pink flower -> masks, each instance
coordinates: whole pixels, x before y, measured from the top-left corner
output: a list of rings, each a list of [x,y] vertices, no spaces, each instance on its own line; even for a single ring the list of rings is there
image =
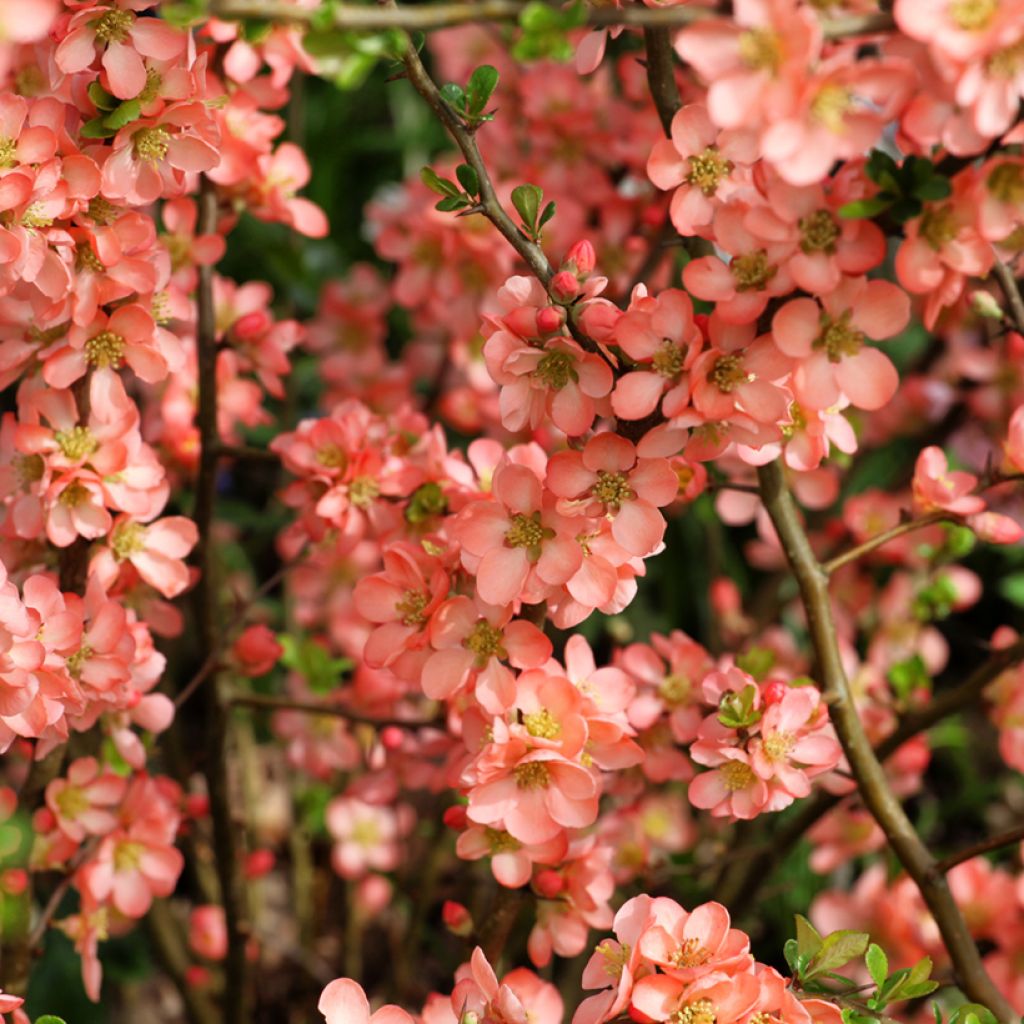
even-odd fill
[[[194,906],[189,916],[188,940],[190,948],[199,956],[209,960],[218,961],[225,958],[228,947],[227,933],[223,906],[217,905]]]
[[[678,415],[687,404],[689,396],[688,371],[703,346],[703,335],[695,322],[690,297],[680,289],[670,289],[655,297],[643,295],[635,297],[626,313],[616,321],[612,338],[638,366],[618,378],[612,398],[612,408],[618,418],[632,420],[642,419],[654,412],[661,401],[663,413],[669,417]]]
[[[563,860],[567,851],[567,841],[564,833],[560,833],[553,838],[540,843],[522,843],[503,830],[470,824],[459,835],[455,848],[461,859],[476,860],[489,856],[491,860],[491,871],[497,881],[508,888],[519,888],[530,882],[535,864],[556,865]]]
[[[394,1005],[385,1005],[371,1015],[368,1000],[361,987],[355,982],[349,979],[336,979],[327,985],[321,994],[318,1004],[318,1009],[325,1018],[326,1024],[414,1024],[413,1019],[408,1013]]]
[[[713,817],[729,816],[743,820],[755,817],[767,808],[769,797],[769,788],[753,769],[750,755],[739,747],[721,746],[690,754],[698,761],[713,768],[696,776],[690,783],[688,793],[690,801],[697,808],[709,810]]]
[[[773,425],[785,419],[789,404],[789,393],[781,386],[791,370],[791,361],[767,334],[734,351],[712,348],[702,353],[692,367],[692,404],[700,415],[710,422],[724,423],[737,416]]]
[[[754,1008],[761,988],[752,973],[729,974],[714,972],[705,974],[688,984],[666,974],[649,975],[639,980],[633,990],[631,1005],[652,1021],[666,1021],[683,1012],[689,1007],[699,1007],[699,1012],[712,1014],[717,1024],[736,1024]]]
[[[967,472],[949,470],[947,457],[942,449],[933,445],[922,449],[916,461],[912,485],[915,509],[922,514],[943,511],[959,516],[966,516],[982,512],[986,505],[984,498],[973,493],[978,483],[977,477]]]
[[[451,1003],[458,1020],[463,1020],[467,1014],[475,1014],[478,1020],[506,1024],[558,1024],[562,1021],[563,1005],[557,989],[552,985],[542,981],[531,971],[522,968],[512,971],[499,982],[491,966],[480,948],[476,947],[471,957],[468,974],[459,981],[451,995]]]
[[[688,912],[671,899],[659,898],[652,901],[648,923],[640,939],[640,953],[674,979],[687,985],[712,972],[732,975],[747,973],[753,965],[748,935],[732,927],[728,911],[724,906],[713,902],[700,905]]]
[[[1009,420],[1006,441],[1004,445],[1004,451],[1008,460],[1017,471],[1024,472],[1024,405],[1016,407]]]
[[[670,218],[677,231],[684,236],[699,234],[711,224],[717,208],[736,194],[751,190],[749,166],[758,158],[752,135],[742,131],[720,132],[712,123],[703,104],[688,104],[676,112],[671,125],[671,138],[656,142],[647,163],[648,176],[658,189],[674,190],[670,206]]]
[[[78,758],[68,766],[66,779],[56,779],[48,784],[45,795],[47,807],[53,812],[57,825],[70,839],[80,843],[89,835],[105,835],[117,828],[118,820],[113,810],[121,803],[127,788],[126,780],[103,767],[92,757]]]
[[[176,597],[188,587],[191,581],[190,571],[184,560],[198,542],[198,533],[194,521],[181,516],[168,517],[149,524],[144,524],[122,515],[113,524],[109,539],[109,547],[102,550],[94,564],[94,571],[103,572],[112,560],[114,566],[127,562],[133,566],[143,580],[168,599]]]
[[[812,409],[829,409],[845,395],[854,406],[870,410],[881,408],[891,399],[899,383],[897,371],[889,359],[879,350],[864,343],[869,339],[884,339],[896,335],[906,327],[910,314],[909,299],[899,287],[884,281],[847,277],[836,290],[822,297],[820,306],[814,299],[798,298],[786,303],[772,318],[772,335],[776,344],[784,353],[800,361],[793,375],[793,387],[799,403]]]
[[[582,553],[574,538],[576,528],[544,501],[543,489],[536,473],[525,466],[505,462],[495,471],[491,487],[492,500],[473,502],[465,509],[456,525],[456,535],[462,546],[462,564],[477,577],[477,594],[488,604],[503,606],[517,599],[533,603],[543,599],[549,587],[562,585],[577,571],[582,561]]]
[[[401,840],[411,824],[409,816],[404,809],[395,810],[387,806],[370,804],[354,797],[340,796],[331,801],[327,808],[325,816],[327,828],[334,841],[331,858],[332,866],[341,877],[348,879],[359,879],[371,870],[390,871],[396,869],[401,857]]]
[[[634,445],[619,435],[606,432],[592,437],[581,452],[569,450],[558,453],[549,459],[546,486],[563,500],[559,505],[559,510],[569,515],[580,513],[591,517],[602,515],[610,518],[612,535],[616,542],[633,555],[645,556],[654,552],[661,543],[666,524],[658,509],[671,503],[677,495],[679,481],[666,459],[638,459]]]

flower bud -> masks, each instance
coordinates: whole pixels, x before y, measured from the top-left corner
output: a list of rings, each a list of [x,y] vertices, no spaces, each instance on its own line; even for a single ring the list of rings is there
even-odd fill
[[[596,265],[596,254],[593,246],[589,240],[580,240],[573,245],[567,254],[566,263],[573,262],[579,275],[584,276],[589,275],[594,269]]]
[[[27,871],[21,868],[10,868],[3,871],[0,875],[0,889],[9,895],[16,896],[24,892],[28,884],[28,875]]]
[[[390,725],[383,728],[380,733],[380,740],[385,749],[389,751],[395,751],[401,748],[404,742],[404,731],[398,726]]]
[[[446,809],[443,814],[442,819],[445,825],[450,828],[460,830],[464,829],[467,824],[467,818],[466,807],[460,804],[456,804]]]
[[[1003,318],[1005,312],[992,294],[980,288],[971,293],[970,302],[973,312],[979,316],[998,320]]]
[[[548,306],[538,311],[536,322],[538,331],[542,334],[548,334],[560,331],[566,320],[565,310],[558,306]]]
[[[557,302],[568,303],[574,300],[579,293],[579,280],[571,271],[563,270],[553,276],[550,286],[550,292]]]
[[[967,517],[967,523],[981,539],[989,543],[998,544],[1015,544],[1024,536],[1024,529],[1013,519],[1006,515],[990,511],[984,511]]]
[[[274,868],[276,861],[275,853],[271,849],[261,848],[249,853],[246,859],[244,871],[245,877],[249,879],[255,879],[265,876]]]
[[[273,631],[263,624],[257,624],[246,628],[234,644],[233,652],[242,672],[248,676],[255,677],[263,675],[270,671],[284,652],[283,648],[278,642]]]
[[[558,872],[549,869],[538,872],[533,881],[534,888],[542,897],[553,898],[560,894],[565,888],[564,880]]]
[[[765,704],[769,706],[776,704],[782,701],[788,689],[785,683],[779,680],[773,680],[763,685],[762,694]]]
[[[536,336],[538,332],[537,311],[534,307],[519,307],[502,316],[502,321],[510,330],[524,338],[528,338]]]
[[[465,937],[470,935],[474,927],[472,918],[468,910],[463,904],[447,899],[442,906],[442,919],[445,926],[449,931],[458,936]]]

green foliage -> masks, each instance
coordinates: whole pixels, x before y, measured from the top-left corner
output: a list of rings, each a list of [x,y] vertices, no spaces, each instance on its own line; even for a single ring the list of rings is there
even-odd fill
[[[761,711],[753,707],[758,695],[758,688],[753,685],[748,685],[740,692],[731,691],[724,693],[720,700],[718,712],[718,719],[720,723],[728,728],[739,729],[749,728],[758,722],[762,716]]]
[[[379,62],[398,60],[406,44],[406,38],[402,32],[393,30],[371,33],[345,30],[333,27],[312,30],[304,38],[304,48],[316,59],[318,73],[340,89],[347,91],[356,89],[363,85]]]
[[[462,164],[456,168],[456,176],[463,189],[449,179],[442,177],[428,165],[421,168],[420,177],[425,185],[443,197],[434,208],[444,212],[469,209],[477,205],[477,196],[479,192],[479,179],[474,169],[468,165]]]
[[[541,208],[544,193],[540,187],[532,184],[523,184],[512,190],[512,203],[522,220],[520,231],[527,238],[535,243],[539,242],[544,225],[554,216],[556,208],[553,200]]]
[[[905,705],[913,694],[920,689],[931,689],[931,680],[924,662],[919,654],[914,654],[909,658],[894,665],[890,668],[887,677],[893,688],[895,696],[901,705]]]
[[[474,129],[487,121],[493,120],[494,113],[485,109],[498,83],[499,77],[497,70],[488,64],[475,68],[465,88],[453,83],[446,83],[439,90],[443,99],[469,128]]]
[[[887,153],[881,150],[873,150],[866,165],[866,173],[879,187],[879,191],[872,197],[847,203],[840,210],[841,215],[848,218],[872,218],[884,213],[899,224],[921,215],[925,203],[947,198],[951,193],[951,185],[948,177],[940,173],[931,161],[915,155],[909,156],[900,165]]]
[[[284,649],[281,659],[281,664],[304,677],[311,689],[318,693],[326,693],[336,688],[343,675],[353,669],[353,662],[347,658],[335,658],[320,644],[308,637],[301,637],[287,633],[277,635],[278,641]]]
[[[586,20],[586,8],[579,0],[566,8],[557,8],[541,0],[535,0],[526,5],[520,15],[519,23],[523,33],[512,49],[513,57],[521,61],[531,61],[547,58],[564,61],[571,59],[576,51],[568,36],[569,31],[582,26]]]
[[[747,673],[759,682],[763,681],[774,666],[776,661],[775,652],[768,648],[754,647],[736,657],[735,661],[738,668]]]

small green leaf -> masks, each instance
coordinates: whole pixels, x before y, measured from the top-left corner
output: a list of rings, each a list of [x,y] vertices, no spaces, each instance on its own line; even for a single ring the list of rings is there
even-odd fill
[[[924,200],[940,200],[949,197],[952,192],[952,185],[947,177],[939,175],[935,175],[916,185],[913,190],[913,195]]]
[[[123,102],[103,119],[103,126],[116,130],[124,127],[141,116],[141,104],[139,100],[135,99]]]
[[[542,189],[532,184],[523,184],[513,189],[511,198],[513,205],[521,217],[524,225],[532,235],[536,233],[538,215],[543,195]]]
[[[435,205],[435,209],[444,212],[451,212],[462,208],[468,205],[466,199],[461,196],[450,196],[442,199]]]
[[[1014,573],[1003,578],[999,584],[999,591],[1002,597],[1017,607],[1024,608],[1024,573]]]
[[[460,195],[460,191],[458,187],[448,179],[440,177],[430,166],[425,166],[421,169],[420,176],[422,181],[427,187],[441,195],[447,197],[455,197]]]
[[[87,93],[89,97],[98,110],[105,111],[113,110],[118,104],[119,100],[102,87],[97,79],[89,84],[87,88]]]
[[[64,1019],[51,1014],[46,1014],[37,1018],[36,1019],[35,1024],[66,1024]]]
[[[441,95],[446,102],[457,111],[463,111],[467,102],[462,88],[456,84],[452,83],[447,83],[440,88]]]
[[[476,68],[472,74],[468,83],[466,95],[468,109],[471,114],[476,115],[481,114],[489,101],[498,83],[499,77],[498,71],[491,65],[483,65]]]
[[[797,913],[795,917],[796,927],[796,940],[799,954],[803,957],[809,958],[814,956],[821,949],[823,942],[822,937],[806,917]]]
[[[787,963],[791,972],[795,975],[800,974],[800,964],[797,940],[791,938],[785,942],[783,951]]]
[[[755,647],[735,658],[737,667],[758,681],[763,681],[774,666],[776,661],[776,655],[772,650],[766,647]]]
[[[869,219],[888,209],[893,203],[893,198],[887,195],[880,194],[867,199],[857,200],[847,203],[840,207],[839,212],[841,217],[849,219]]]
[[[868,934],[847,930],[842,930],[831,933],[823,941],[820,948],[810,961],[805,977],[809,978],[835,970],[856,958],[864,956],[870,940]]]
[[[479,183],[477,174],[473,168],[466,164],[460,164],[456,169],[456,176],[459,182],[468,194],[475,196],[479,194]]]
[[[539,230],[553,218],[556,212],[556,205],[554,201],[549,201],[544,208],[541,214],[537,225]]]
[[[920,215],[922,208],[921,201],[915,197],[904,197],[897,200],[890,208],[890,216],[899,223],[903,223]]]
[[[873,942],[868,948],[865,958],[867,968],[874,983],[879,989],[883,985],[888,975],[888,957],[882,948]]]
[[[105,126],[102,117],[97,117],[85,122],[82,126],[79,133],[83,138],[98,139],[104,139],[112,137],[116,134],[116,129],[112,129]]]

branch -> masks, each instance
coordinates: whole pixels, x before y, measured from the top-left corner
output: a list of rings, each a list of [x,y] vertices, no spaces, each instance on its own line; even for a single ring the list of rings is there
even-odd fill
[[[1000,285],[1007,299],[1010,309],[1011,317],[1018,331],[1024,332],[1024,302],[1014,273],[1003,261],[996,259],[993,268],[993,273]]]
[[[968,927],[934,858],[923,844],[900,803],[890,789],[883,768],[865,732],[845,674],[836,637],[826,575],[813,554],[796,505],[786,485],[782,465],[776,461],[757,470],[765,507],[774,525],[792,571],[798,583],[830,717],[858,785],[864,803],[875,818],[904,869],[913,878],[937,924],[961,986],[968,998],[988,1007],[1003,1024],[1016,1020],[1015,1013],[988,976]]]
[[[205,697],[203,716],[204,771],[209,791],[215,859],[225,917],[228,941],[222,1009],[224,1024],[246,1024],[250,1021],[248,968],[246,950],[248,936],[242,868],[243,856],[232,804],[228,750],[230,723],[229,709],[220,698],[216,685],[202,691]],[[193,515],[198,531],[197,557],[201,575],[195,591],[195,605],[198,646],[202,659],[201,673],[213,674],[224,639],[221,631],[217,579],[217,561],[213,535],[219,438],[217,423],[217,331],[213,294],[213,266],[199,266],[197,331],[198,393],[197,422],[201,445],[195,505]],[[205,175],[200,178],[198,234],[215,233],[218,215],[216,189]],[[185,696],[199,685],[193,681],[181,696]]]
[[[963,862],[1024,840],[1024,825],[1023,825],[974,844],[944,858],[937,862],[937,869],[944,874]]]
[[[915,519],[909,519],[888,530],[876,535],[823,563],[821,568],[829,576],[840,568],[858,559],[897,538],[911,532],[952,519],[948,513],[937,512]]]
[[[292,699],[273,695],[252,693],[232,692],[225,698],[228,704],[238,707],[246,707],[271,711],[289,710],[316,715],[338,717],[356,723],[378,727],[395,726],[406,728],[418,728],[436,724],[435,720],[410,720],[398,718],[378,718],[362,714],[338,705]]]
[[[390,29],[404,29],[410,31],[427,31],[474,23],[517,22],[528,5],[526,0],[481,0],[475,3],[443,3],[391,8],[342,2],[333,5],[333,27],[353,31],[384,31]],[[597,28],[617,26],[677,28],[718,15],[714,9],[686,5],[652,8],[632,3],[622,7],[587,6],[586,25]],[[323,16],[318,7],[303,7],[279,0],[212,0],[210,14],[222,19],[254,19],[308,25]],[[825,38],[836,39],[867,35],[894,29],[895,23],[890,13],[878,13],[820,19]]]
[[[181,931],[165,900],[155,900],[144,920],[148,937],[164,972],[170,977],[183,1001],[190,1021],[194,1024],[219,1024],[220,1019],[206,994],[190,983],[187,976],[190,960]]]
[[[666,136],[671,136],[671,126],[675,113],[680,109],[681,99],[675,75],[675,58],[670,31],[665,28],[645,27],[644,34],[646,53],[646,70],[649,88]]]

